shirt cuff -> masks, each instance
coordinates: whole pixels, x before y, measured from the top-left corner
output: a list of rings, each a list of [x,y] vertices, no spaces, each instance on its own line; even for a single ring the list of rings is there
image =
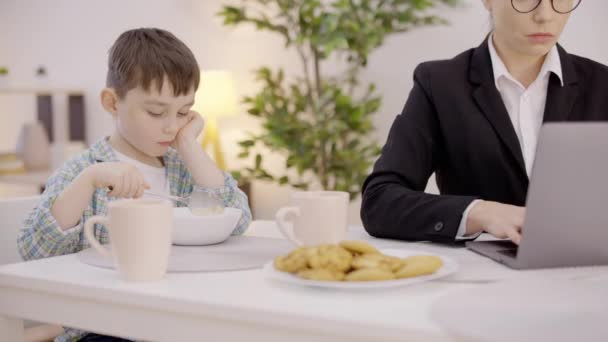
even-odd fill
[[[455,238],[457,241],[462,240],[472,240],[478,237],[483,232],[474,233],[476,234],[466,235],[466,225],[468,218],[469,213],[472,208],[479,202],[482,200],[474,200],[465,210],[462,216],[458,230]]]

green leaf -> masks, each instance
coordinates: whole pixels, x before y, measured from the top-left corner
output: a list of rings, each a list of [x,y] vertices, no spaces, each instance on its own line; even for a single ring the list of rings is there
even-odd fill
[[[257,154],[255,158],[255,169],[260,169],[262,161],[262,158],[261,154]]]
[[[272,181],[274,180],[274,177],[264,170],[258,170],[258,178],[263,180]]]
[[[299,189],[303,190],[307,190],[309,185],[306,183],[295,183],[297,184],[292,184],[293,187]]]
[[[257,108],[253,107],[255,108],[251,108],[247,110],[248,113],[254,116],[259,116],[261,115],[261,111]]]
[[[242,147],[251,147],[255,145],[255,141],[253,140],[244,140],[237,143]]]
[[[239,171],[232,171],[231,174],[232,176],[237,182],[242,179],[242,173]]]

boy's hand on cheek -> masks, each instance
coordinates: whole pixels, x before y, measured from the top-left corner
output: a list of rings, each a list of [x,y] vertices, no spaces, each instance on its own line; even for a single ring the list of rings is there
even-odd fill
[[[207,154],[196,140],[203,130],[206,123],[199,113],[191,110],[188,122],[178,133],[175,142],[177,151],[183,160],[189,172],[191,173],[195,183],[201,186],[214,188],[218,188],[224,186],[224,176],[221,170],[216,166],[214,162]]]
[[[204,120],[199,113],[194,111],[190,111],[187,124],[180,129],[175,140],[178,149],[180,145],[196,142],[197,137],[200,135],[204,128],[205,124]]]

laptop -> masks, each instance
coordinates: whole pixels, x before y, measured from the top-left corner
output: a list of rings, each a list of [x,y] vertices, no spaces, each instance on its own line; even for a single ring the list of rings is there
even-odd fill
[[[539,138],[536,157],[527,194],[525,223],[522,228],[522,240],[519,247],[509,241],[470,241],[465,244],[471,250],[515,269],[526,269],[602,265],[608,264],[608,123],[579,123],[548,123],[542,126]]]

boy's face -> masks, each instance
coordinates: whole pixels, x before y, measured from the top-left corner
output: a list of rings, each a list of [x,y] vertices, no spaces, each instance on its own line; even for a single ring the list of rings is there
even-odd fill
[[[114,116],[116,120],[116,130],[126,142],[140,152],[151,157],[159,157],[164,155],[175,139],[179,130],[188,123],[190,118],[190,109],[194,103],[195,93],[194,89],[184,95],[174,96],[173,87],[165,77],[160,93],[154,80],[148,92],[139,86],[128,91],[123,99],[116,98],[114,112],[107,107],[104,92],[113,90],[107,89],[102,92],[102,101],[104,105]]]

